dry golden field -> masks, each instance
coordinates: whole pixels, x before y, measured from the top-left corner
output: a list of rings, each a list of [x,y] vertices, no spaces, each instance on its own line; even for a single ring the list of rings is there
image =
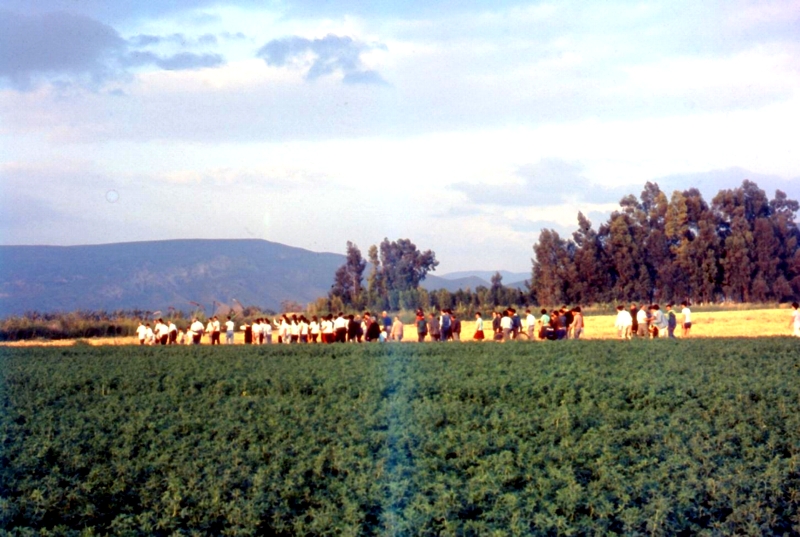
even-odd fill
[[[750,337],[785,336],[793,334],[790,325],[792,309],[783,308],[705,312],[692,312],[692,322],[691,337],[711,338],[718,337]],[[122,337],[118,338],[103,338],[56,340],[37,340],[0,343],[5,346],[69,346],[79,342],[92,345],[133,345],[139,343],[135,337]],[[614,327],[615,315],[594,315],[585,317],[585,328],[584,339],[609,339],[616,338],[617,334]],[[471,341],[475,328],[475,320],[462,320],[462,341]],[[404,328],[404,342],[418,341],[414,324],[406,324]],[[484,328],[487,338],[491,339],[491,319],[484,319]],[[234,340],[237,345],[243,343],[243,334],[237,331]],[[679,327],[676,331],[676,337],[681,337],[681,318],[678,314]],[[208,344],[208,337],[203,337],[203,344]],[[225,338],[223,333],[222,337],[223,343]]]

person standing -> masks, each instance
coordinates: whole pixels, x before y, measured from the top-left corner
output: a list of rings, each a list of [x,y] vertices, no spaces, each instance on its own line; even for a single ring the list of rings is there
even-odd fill
[[[310,330],[308,321],[303,314],[298,319],[299,341],[302,343],[308,343],[309,337],[309,330]]]
[[[666,307],[667,311],[666,316],[667,320],[667,324],[668,338],[675,338],[674,332],[677,325],[677,321],[675,313],[673,310],[673,303],[668,303]]]
[[[505,342],[509,340],[511,336],[513,329],[513,321],[509,311],[503,311],[500,323],[500,327],[502,332],[502,341]]]
[[[639,310],[636,315],[637,325],[637,336],[641,337],[645,339],[649,337],[648,315],[646,305],[642,304],[641,308]]]
[[[543,340],[547,339],[547,337],[550,327],[550,317],[546,309],[542,308],[540,312],[540,317],[539,321],[540,325],[539,335],[539,339]]]
[[[212,344],[221,345],[221,326],[220,322],[215,315],[212,319],[212,325],[213,329],[212,334]]]
[[[638,309],[636,303],[631,303],[629,312],[630,312],[632,324],[631,325],[631,333],[634,337],[638,335]]]
[[[159,318],[155,328],[156,335],[157,341],[160,345],[167,345],[169,338],[169,330],[168,325],[164,323],[163,319]]]
[[[569,309],[566,305],[562,307],[561,311],[564,317],[564,327],[566,330],[566,339],[572,338],[573,332],[573,310]]]
[[[377,321],[367,314],[364,315],[365,322],[367,326],[365,333],[365,341],[370,342],[374,341],[378,341],[381,336],[382,331],[382,327]]]
[[[619,339],[624,340],[632,339],[632,331],[633,317],[630,311],[625,310],[624,305],[619,305],[617,308],[617,316],[615,326],[618,332]]]
[[[461,321],[456,315],[451,312],[451,321],[452,339],[455,341],[460,341],[461,327]]]
[[[386,311],[382,311],[382,325],[387,334],[390,334],[392,329],[393,323],[391,316],[388,315]]]
[[[253,343],[253,330],[252,326],[245,321],[243,325],[240,326],[240,330],[244,331],[244,344],[249,345]]]
[[[522,329],[522,322],[520,317],[514,308],[508,308],[508,315],[511,319],[512,326],[511,330],[512,330],[511,334],[513,339],[517,340]]]
[[[532,313],[530,309],[526,309],[526,333],[529,341],[534,341],[534,334],[536,322],[536,318]]]
[[[204,330],[203,325],[197,318],[194,318],[190,328],[192,336],[192,344],[197,345],[201,344],[201,339]]]
[[[475,332],[473,338],[474,340],[479,341],[483,341],[485,338],[483,323],[481,312],[475,312],[476,325]]]
[[[440,341],[446,341],[451,338],[451,318],[448,309],[441,309],[440,312],[439,322],[440,330]]]
[[[139,342],[140,345],[144,345],[145,343],[147,328],[144,323],[140,321],[139,325],[136,330],[136,332]]]
[[[168,325],[169,333],[169,344],[174,345],[172,344],[177,344],[178,329],[173,320],[171,320]]]
[[[402,341],[403,337],[404,328],[403,324],[400,319],[399,316],[395,316],[394,321],[391,327],[389,339],[393,341]]]
[[[430,337],[431,341],[436,341],[440,340],[441,336],[441,331],[439,321],[433,312],[429,314],[428,329],[428,333]]]
[[[583,334],[584,330],[584,320],[580,306],[576,306],[572,311],[573,316],[572,325],[572,334],[574,339],[580,339]]]
[[[654,304],[651,306],[652,316],[652,323],[651,321],[653,338],[658,338],[661,333],[663,338],[663,333],[666,329],[668,325],[667,319],[665,317],[658,304]]]
[[[317,343],[320,337],[321,331],[321,326],[317,316],[313,315],[311,321],[309,324],[309,332],[310,338],[312,343]]]
[[[416,317],[416,325],[418,337],[418,342],[423,342],[428,333],[427,324],[422,310],[418,310]]]
[[[335,332],[335,341],[343,343],[347,341],[348,325],[348,321],[344,317],[343,313],[339,312],[335,320],[333,325]]]
[[[790,325],[793,329],[793,335],[796,337],[800,337],[800,304],[797,302],[792,302],[792,308],[794,309],[790,323]]]
[[[503,335],[501,323],[502,316],[498,311],[493,311],[492,313],[493,319],[492,317],[493,340],[497,341],[501,341],[503,339]]]
[[[228,316],[225,323],[226,327],[226,344],[231,345],[234,343],[234,333],[235,325],[230,316]]]
[[[682,337],[689,337],[691,329],[692,323],[691,316],[691,312],[686,301],[681,303],[682,311],[681,309],[682,321]]]

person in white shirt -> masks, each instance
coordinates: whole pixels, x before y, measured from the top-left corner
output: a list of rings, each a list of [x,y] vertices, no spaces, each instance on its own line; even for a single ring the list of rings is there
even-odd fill
[[[335,341],[344,343],[347,339],[347,335],[348,321],[344,316],[343,312],[339,312],[334,322],[335,337]]]
[[[229,315],[225,323],[226,329],[226,344],[231,345],[234,343],[234,336],[235,324]]]
[[[691,329],[692,324],[691,317],[691,312],[686,301],[681,303],[682,311],[681,309],[682,321],[682,337],[689,337]]]
[[[157,342],[161,345],[165,345],[168,343],[169,333],[169,329],[167,325],[163,321],[163,319],[159,319],[155,326],[155,335]]]
[[[258,345],[262,344],[262,328],[263,326],[259,319],[256,319],[253,323],[251,328],[252,330],[252,334],[253,344]]]
[[[297,343],[299,340],[300,332],[300,328],[298,320],[296,315],[292,315],[291,321],[289,324],[290,341],[289,342],[293,343]]]
[[[649,327],[647,307],[644,303],[641,307],[637,314],[637,324],[638,322],[637,335],[638,337],[647,338],[649,337]]]
[[[177,328],[173,321],[170,321],[168,326],[169,340],[169,344],[177,344],[178,329]]]
[[[511,316],[509,316],[508,311],[503,311],[501,320],[500,325],[502,332],[502,340],[505,342],[509,340],[513,323]]]
[[[334,337],[333,318],[330,314],[324,318],[321,324],[322,340],[325,343],[334,343]]]
[[[149,323],[147,323],[146,326],[145,339],[145,343],[148,345],[153,345],[155,341],[155,335],[153,329],[151,328]]]
[[[140,322],[136,332],[139,342],[140,345],[144,345],[145,343],[147,329],[144,323]]]
[[[402,341],[403,337],[404,330],[404,326],[399,317],[400,316],[395,316],[391,329],[389,339],[396,341]]]
[[[321,332],[321,328],[317,315],[314,316],[313,315],[308,327],[310,337],[312,342],[317,343]]]
[[[530,309],[526,309],[526,332],[527,336],[530,341],[534,341],[534,332],[536,324],[536,318],[532,313]]]
[[[192,338],[192,344],[200,344],[203,333],[204,328],[202,323],[196,318],[194,318],[190,328]]]
[[[793,302],[792,307],[794,310],[792,314],[792,319],[790,323],[790,327],[793,327],[793,335],[796,337],[800,337],[800,304],[797,302]]]
[[[618,337],[623,340],[627,340],[631,338],[631,330],[633,319],[629,311],[626,310],[624,306],[620,305],[617,308],[617,316],[615,326],[618,332]],[[637,317],[638,319],[638,312]]]
[[[299,319],[298,318],[298,323],[299,341],[303,343],[308,343],[309,329],[309,324],[305,316],[301,315]]]
[[[220,339],[221,333],[221,325],[217,317],[215,315],[212,319],[212,325],[213,329],[212,334],[212,344],[220,345],[221,343]]]

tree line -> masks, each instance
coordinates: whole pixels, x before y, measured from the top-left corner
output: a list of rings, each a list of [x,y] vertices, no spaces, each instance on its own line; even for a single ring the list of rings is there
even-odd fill
[[[639,198],[629,194],[620,201],[620,208],[596,230],[582,213],[578,213],[578,228],[570,238],[562,238],[554,229],[543,229],[534,248],[530,294],[531,301],[545,304],[577,303],[582,304],[634,301],[658,302],[687,299],[702,303],[726,301],[750,302],[789,301],[800,295],[800,254],[795,214],[800,206],[779,189],[772,200],[753,181],[745,180],[739,188],[720,190],[709,205],[696,188],[673,192],[669,199],[656,183],[647,182]]]

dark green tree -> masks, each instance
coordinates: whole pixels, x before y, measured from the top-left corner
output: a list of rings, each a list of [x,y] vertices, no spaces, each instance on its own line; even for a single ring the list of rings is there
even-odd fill
[[[338,297],[344,305],[359,309],[363,307],[363,273],[366,267],[366,262],[362,257],[361,253],[357,246],[348,240],[345,264],[338,268],[334,276],[334,282],[329,293],[330,298]]]

